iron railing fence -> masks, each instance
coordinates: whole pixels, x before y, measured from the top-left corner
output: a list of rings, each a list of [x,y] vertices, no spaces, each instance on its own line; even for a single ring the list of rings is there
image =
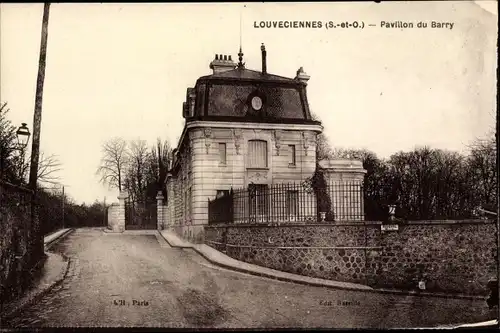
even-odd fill
[[[157,203],[149,203],[137,202],[129,200],[125,200],[125,227],[127,230],[142,229],[156,229],[157,225]]]
[[[315,189],[306,182],[298,183],[264,185],[260,184],[252,184],[246,189],[232,189],[227,193],[208,202],[210,224],[225,223],[307,223],[329,221],[359,221],[364,219],[363,186],[362,182],[352,181],[345,181],[341,182],[332,182],[322,189]]]
[[[389,217],[389,206],[395,206],[395,217],[404,220],[453,220],[476,219],[480,216],[481,209],[477,208],[479,204],[476,199],[465,195],[457,198],[455,193],[439,193],[431,195],[423,195],[416,191],[405,192],[392,184],[374,184],[358,181],[337,181],[328,183],[322,188],[312,188],[308,182],[287,184],[258,185],[254,184],[246,188],[227,191],[221,196],[209,201],[208,205],[209,217],[209,224],[234,223],[303,223],[343,221],[387,221]]]

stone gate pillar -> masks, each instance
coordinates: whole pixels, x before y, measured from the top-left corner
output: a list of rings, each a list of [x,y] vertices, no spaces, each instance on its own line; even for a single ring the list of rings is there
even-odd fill
[[[364,221],[364,213],[363,190],[362,186],[366,172],[367,172],[363,167],[362,161],[353,159],[333,159],[331,160],[324,160],[319,162],[320,167],[324,170],[326,181],[329,187],[329,191],[335,216],[335,221]]]
[[[117,220],[116,229],[120,232],[126,231],[125,230],[125,199],[128,198],[128,194],[125,192],[121,192],[118,197],[119,203],[119,205],[117,209]]]
[[[157,203],[157,229],[159,230],[163,230],[164,228],[164,207],[163,202],[164,198],[161,191],[159,191],[156,197]]]
[[[106,232],[121,232],[119,231],[118,222],[118,211],[119,205],[118,203],[114,203],[109,206],[107,211],[108,217],[108,226]]]

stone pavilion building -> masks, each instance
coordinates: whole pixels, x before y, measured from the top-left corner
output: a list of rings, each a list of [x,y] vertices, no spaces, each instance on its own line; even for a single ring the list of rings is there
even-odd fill
[[[262,67],[260,71],[245,68],[241,48],[238,63],[233,61],[231,55],[216,55],[210,64],[211,74],[200,77],[192,88],[188,88],[182,111],[185,122],[184,128],[177,146],[173,152],[173,160],[166,183],[168,197],[163,213],[164,222],[163,227],[173,228],[180,236],[195,242],[202,242],[204,226],[208,224],[208,201],[229,192],[233,188],[253,188],[258,190],[277,183],[300,182],[311,176],[316,169],[316,137],[323,129],[321,123],[312,119],[307,98],[307,83],[310,77],[300,67],[293,79],[267,73],[265,45],[261,45]],[[351,163],[348,171],[353,177],[362,179],[364,171],[360,165]],[[335,168],[330,161],[328,167]]]

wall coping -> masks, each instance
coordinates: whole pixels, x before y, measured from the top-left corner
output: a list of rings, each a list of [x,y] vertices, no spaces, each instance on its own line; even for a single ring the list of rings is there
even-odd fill
[[[291,223],[284,223],[279,225],[273,224],[266,224],[262,223],[248,224],[239,223],[233,224],[221,224],[205,225],[205,228],[233,227],[240,228],[253,228],[258,227],[265,228],[288,227],[298,227],[302,228],[307,227],[327,227],[350,226],[362,227],[367,226],[377,226],[382,224],[382,222],[374,221],[367,222],[358,222],[344,223],[346,222],[338,223],[326,223],[322,224],[314,223],[307,224]]]
[[[402,222],[404,223],[399,223],[397,224],[404,225],[445,225],[466,224],[496,224],[497,221],[489,219],[482,219],[484,220],[478,219],[469,219],[465,220],[432,220],[414,221]]]
[[[233,224],[219,224],[205,225],[205,228],[235,227],[236,228],[254,228],[258,227],[262,228],[291,227],[298,227],[302,228],[309,227],[333,227],[346,226],[355,227],[378,226],[383,224],[381,221],[365,221],[361,222],[324,223],[312,223],[308,224],[290,223],[283,223],[278,225],[274,224],[266,224],[262,223],[246,224],[239,223]],[[411,221],[387,223],[384,224],[397,224],[401,226],[410,225],[458,225],[469,224],[473,225],[496,224],[498,221],[492,220],[469,219],[471,220],[435,220],[415,221]]]
[[[239,248],[267,249],[314,249],[318,250],[323,249],[346,250],[381,250],[384,248],[381,246],[282,246],[264,245],[260,246],[244,245],[217,242],[215,241],[206,240],[205,242],[219,245],[223,245],[228,247]]]

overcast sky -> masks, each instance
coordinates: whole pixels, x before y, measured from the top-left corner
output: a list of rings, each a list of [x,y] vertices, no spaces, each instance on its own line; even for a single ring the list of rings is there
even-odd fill
[[[60,175],[68,193],[78,202],[89,202],[106,197],[108,202],[116,201],[117,193],[100,184],[95,173],[101,156],[100,147],[105,140],[116,136],[131,139],[141,138],[151,143],[158,137],[170,140],[175,147],[183,127],[182,106],[187,88],[194,86],[197,78],[210,73],[209,64],[216,54],[231,54],[236,60],[240,41],[240,12],[242,17],[242,40],[247,68],[261,70],[260,43],[266,43],[268,72],[293,78],[300,65],[311,77],[308,87],[310,107],[321,119],[331,143],[337,147],[368,148],[384,158],[400,150],[410,150],[419,145],[462,151],[473,138],[484,136],[496,121],[496,56],[497,22],[496,2],[444,2],[291,4],[187,4],[51,4],[46,73],[44,92],[41,139],[41,150],[47,154],[56,154],[63,165]],[[38,63],[43,4],[2,4],[0,8],[0,80],[0,100],[8,103],[13,124],[26,122],[31,130]],[[364,21],[365,29],[256,29],[253,22],[278,20]],[[380,27],[381,21],[429,22],[428,29],[389,29]],[[454,23],[453,29],[431,29],[431,20]]]

